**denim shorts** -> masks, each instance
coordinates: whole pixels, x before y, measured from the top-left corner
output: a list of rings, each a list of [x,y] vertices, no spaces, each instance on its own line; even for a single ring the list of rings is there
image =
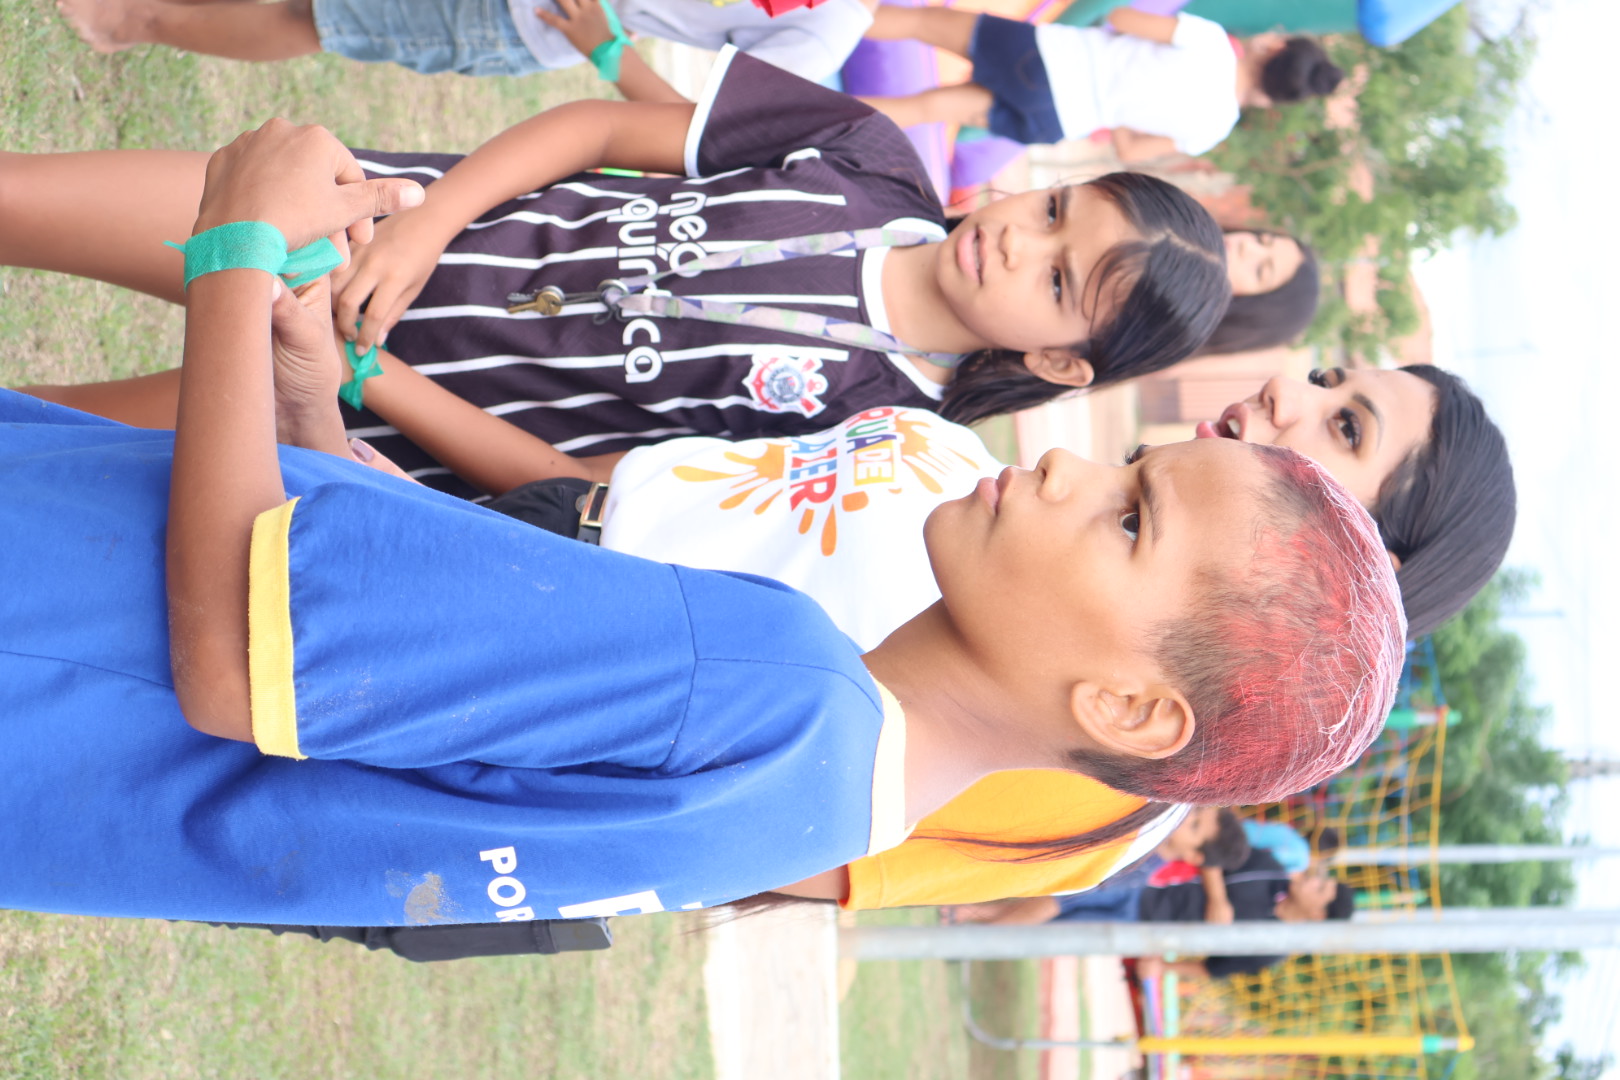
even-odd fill
[[[451,71],[473,76],[524,75],[543,70],[518,33],[505,0],[313,0],[313,18],[322,49],[360,62],[392,62],[423,74]]]

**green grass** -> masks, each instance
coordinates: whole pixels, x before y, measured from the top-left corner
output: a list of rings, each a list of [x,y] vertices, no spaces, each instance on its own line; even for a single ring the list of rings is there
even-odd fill
[[[360,65],[331,55],[262,66],[205,58],[159,47],[142,48],[105,58],[83,48],[48,0],[0,0],[0,150],[42,152],[122,148],[214,149],[274,115],[327,126],[352,146],[391,150],[464,151],[537,110],[574,98],[600,95],[602,85],[587,68],[517,79],[474,79],[448,75],[426,78],[389,65]],[[181,319],[171,306],[94,283],[0,268],[0,384],[79,381],[125,376],[172,366],[179,358]]]
[[[129,1080],[151,1077],[328,1078],[531,1077],[699,1080],[711,1076],[701,974],[703,944],[688,915],[615,921],[616,945],[608,952],[418,965],[351,945],[194,925],[0,913],[0,1076]]]

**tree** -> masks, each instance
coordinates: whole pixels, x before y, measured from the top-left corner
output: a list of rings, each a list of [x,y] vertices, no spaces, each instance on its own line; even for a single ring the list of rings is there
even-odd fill
[[[1439,832],[1444,843],[1561,843],[1568,765],[1560,753],[1541,744],[1540,735],[1549,715],[1545,708],[1531,703],[1532,686],[1526,670],[1524,641],[1500,625],[1501,605],[1522,599],[1535,583],[1530,574],[1505,570],[1462,613],[1435,633],[1434,641],[1440,681],[1449,702],[1465,719],[1448,732],[1444,763],[1444,793]],[[1575,878],[1568,863],[1539,863],[1449,866],[1442,868],[1441,895],[1451,905],[1505,907],[1562,904],[1571,898]]]
[[[1504,570],[1460,614],[1433,634],[1439,679],[1449,704],[1459,711],[1464,721],[1448,730],[1438,833],[1442,843],[1560,843],[1569,764],[1539,741],[1548,710],[1533,703],[1523,640],[1501,625],[1502,606],[1522,601],[1535,584],[1533,574]],[[1460,1055],[1441,1055],[1425,1063],[1433,1077],[1454,1068],[1453,1080],[1590,1080],[1538,1055],[1541,1035],[1559,1015],[1560,1001],[1548,987],[1549,974],[1579,963],[1579,957],[1527,953],[1455,955],[1451,958],[1468,1024],[1476,1039],[1475,1051]],[[1440,894],[1448,905],[1501,907],[1563,904],[1573,896],[1573,870],[1568,863],[1522,863],[1499,865],[1448,865],[1441,868]],[[1413,823],[1421,832],[1427,820]]]
[[[1601,1080],[1603,1075],[1613,1064],[1612,1056],[1606,1055],[1593,1059],[1579,1059],[1573,1046],[1565,1043],[1556,1053],[1554,1059],[1557,1080]]]
[[[1329,129],[1321,100],[1248,114],[1231,137],[1210,156],[1217,165],[1251,187],[1251,200],[1271,224],[1306,237],[1320,253],[1330,289],[1308,339],[1363,354],[1418,328],[1420,314],[1408,280],[1413,256],[1446,248],[1458,232],[1495,235],[1510,229],[1517,218],[1504,193],[1508,177],[1505,153],[1497,143],[1534,45],[1521,27],[1493,41],[1472,31],[1467,5],[1459,5],[1398,47],[1379,49],[1354,36],[1330,44],[1335,61],[1348,72],[1366,71],[1357,124],[1353,129]],[[1376,313],[1351,313],[1338,290],[1344,266],[1365,256],[1373,238],[1379,285]],[[1352,168],[1360,161],[1370,170],[1373,188],[1370,200],[1352,190]]]

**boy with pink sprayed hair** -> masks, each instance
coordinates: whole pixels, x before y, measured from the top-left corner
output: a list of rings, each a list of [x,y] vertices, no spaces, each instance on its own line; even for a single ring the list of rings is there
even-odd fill
[[[1012,468],[931,514],[924,535],[943,598],[862,656],[809,600],[771,581],[644,562],[554,536],[354,463],[333,400],[340,378],[323,279],[290,293],[265,269],[210,260],[190,283],[179,427],[174,435],[124,427],[19,395],[0,392],[0,468],[8,617],[0,622],[0,709],[8,774],[0,809],[24,827],[0,835],[0,906],[32,910],[241,922],[388,925],[566,918],[709,906],[778,887],[898,842],[913,823],[987,772],[1013,768],[1074,768],[1151,800],[1263,801],[1321,779],[1353,759],[1379,731],[1398,677],[1404,626],[1392,572],[1367,513],[1318,468],[1289,451],[1213,439],[1150,449],[1123,466],[1100,466],[1055,450],[1031,470]],[[364,180],[352,157],[325,132],[274,122],[214,155],[195,234],[248,222],[275,228],[290,251],[419,195],[408,180]]]

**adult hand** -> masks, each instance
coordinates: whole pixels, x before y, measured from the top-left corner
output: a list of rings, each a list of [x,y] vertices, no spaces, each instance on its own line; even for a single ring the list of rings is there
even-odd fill
[[[246,132],[210,157],[194,233],[235,221],[263,221],[278,228],[292,251],[328,235],[346,256],[348,238],[363,244],[372,237],[372,217],[419,205],[425,196],[419,183],[401,178],[368,180],[351,154],[332,134],[317,126],[296,126],[285,120],[272,119],[255,131]]]
[[[588,59],[594,49],[614,36],[601,0],[555,0],[558,10],[558,14],[545,7],[534,7],[534,13],[545,24],[561,32],[574,48]]]
[[[422,210],[391,217],[377,223],[372,241],[355,250],[351,264],[333,273],[334,315],[340,330],[362,353],[381,343],[422,290],[454,232],[446,236],[443,228]],[[360,306],[367,306],[361,324]]]

